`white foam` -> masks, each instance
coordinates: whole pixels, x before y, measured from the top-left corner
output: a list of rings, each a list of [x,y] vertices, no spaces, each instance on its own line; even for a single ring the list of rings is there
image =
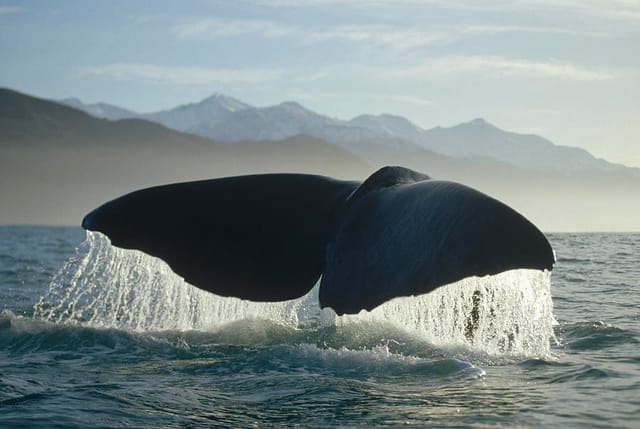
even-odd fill
[[[86,241],[79,247],[77,257],[71,258],[53,279],[47,292],[35,307],[35,317],[51,322],[140,331],[187,330],[211,331],[235,321],[247,319],[264,319],[293,328],[334,325],[339,327],[356,323],[378,323],[391,324],[439,346],[461,346],[492,354],[548,355],[553,322],[550,288],[550,273],[531,270],[517,270],[482,278],[470,278],[417,297],[396,298],[371,311],[349,316],[337,316],[331,309],[319,309],[317,285],[305,296],[295,300],[276,303],[260,303],[219,296],[197,289],[172,272],[166,263],[141,252],[113,247],[104,235],[88,231]]]

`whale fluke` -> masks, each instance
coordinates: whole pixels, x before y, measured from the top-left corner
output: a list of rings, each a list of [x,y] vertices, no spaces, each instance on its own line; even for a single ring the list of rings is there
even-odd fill
[[[427,293],[438,287],[472,276],[484,276],[518,268],[545,269],[551,270],[554,262],[553,250],[543,234],[531,223],[508,206],[478,191],[458,183],[424,178],[408,182],[406,174],[397,174],[398,182],[393,183],[393,170],[383,170],[372,175],[354,194],[355,201],[348,201],[349,209],[345,212],[335,233],[328,244],[326,264],[320,288],[320,305],[332,307],[338,314],[358,312],[362,309],[370,310],[392,298]],[[362,192],[368,181],[381,173],[385,175],[384,186],[370,187]]]
[[[87,215],[82,224],[85,229],[101,232],[108,236],[113,245],[123,248],[139,250],[162,259],[190,284],[222,296],[232,296],[257,301],[278,301],[296,298],[305,294],[315,285],[323,270],[325,255],[325,242],[334,223],[334,218],[347,197],[359,184],[352,182],[342,182],[319,176],[292,174],[268,174],[225,178],[160,186],[137,191],[108,202]]]
[[[545,237],[532,223],[504,204],[476,190],[457,183],[431,179],[424,174],[400,167],[383,167],[362,183],[304,174],[267,174],[232,177],[159,186],[132,192],[98,207],[83,219],[83,228],[107,234],[114,246],[139,250],[162,259],[190,284],[216,294],[258,301],[280,301],[300,297],[307,293],[321,276],[320,305],[331,307],[339,314],[369,310],[394,297],[417,295],[469,276],[483,276],[517,268],[551,270],[555,261],[553,251]]]

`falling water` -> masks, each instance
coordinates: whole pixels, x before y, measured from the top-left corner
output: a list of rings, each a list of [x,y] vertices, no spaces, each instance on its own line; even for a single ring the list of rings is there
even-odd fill
[[[368,312],[364,311],[355,316],[343,316],[338,323],[351,323],[365,321],[385,321],[414,332],[435,345],[468,347],[491,354],[506,354],[547,356],[550,351],[549,339],[553,337],[553,327],[555,323],[550,288],[550,273],[534,270],[513,270],[492,276],[481,277],[471,277],[420,296],[396,298]]]
[[[294,300],[276,303],[257,303],[229,297],[222,297],[197,289],[172,272],[165,262],[138,251],[116,248],[100,233],[88,232],[75,257],[68,260],[52,281],[48,291],[35,306],[34,317],[53,322],[138,331],[189,330],[210,331],[237,320],[261,318],[293,328],[334,325],[338,327],[347,325],[377,323],[390,324],[419,336],[436,345],[465,347],[492,354],[547,355],[549,351],[549,340],[553,335],[553,320],[550,288],[550,273],[531,270],[514,270],[494,276],[469,278],[421,296],[396,298],[371,311],[349,316],[337,316],[331,309],[319,309],[317,285],[305,296]]]
[[[261,317],[291,326],[297,326],[299,317],[305,316],[308,297],[281,303],[260,303],[218,296],[198,289],[188,284],[173,272],[165,262],[135,250],[126,250],[112,246],[106,236],[95,232],[87,232],[87,237],[78,250],[78,257],[69,259],[51,282],[48,293],[36,304],[35,316],[53,322],[76,323],[96,327],[143,331],[178,330],[209,330],[236,320]]]

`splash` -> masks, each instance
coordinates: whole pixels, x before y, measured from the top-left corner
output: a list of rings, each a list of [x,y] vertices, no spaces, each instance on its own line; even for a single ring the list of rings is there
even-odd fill
[[[547,356],[550,352],[549,340],[553,337],[554,316],[550,287],[550,273],[534,270],[511,270],[497,275],[484,277],[471,277],[420,296],[396,298],[368,312],[364,311],[354,316],[343,316],[336,322],[342,324],[384,321],[411,331],[437,346],[470,348],[490,354],[503,354]]]
[[[114,247],[103,234],[87,231],[87,238],[80,246],[76,256],[68,260],[52,281],[47,292],[34,307],[34,317],[49,322],[138,331],[187,330],[211,331],[238,320],[263,319],[295,329],[332,326],[341,327],[392,325],[439,346],[459,346],[493,354],[544,355],[549,354],[549,340],[553,335],[553,320],[550,288],[550,273],[530,270],[516,270],[481,278],[470,278],[438,289],[426,295],[394,299],[369,312],[364,311],[357,315],[338,316],[330,309],[320,309],[318,303],[318,285],[302,298],[278,303],[260,303],[216,295],[197,289],[172,272],[166,263],[141,252]]]
[[[257,303],[234,298],[220,297],[191,286],[173,272],[165,262],[139,251],[122,249],[112,246],[107,236],[94,232],[87,232],[87,237],[78,250],[78,256],[68,260],[52,281],[47,292],[36,305],[34,315],[50,322],[65,323],[77,323],[94,327],[123,329],[137,331],[183,330],[208,330],[237,320],[260,317],[276,321],[289,326],[296,326],[300,317],[305,317],[307,297],[282,303]]]

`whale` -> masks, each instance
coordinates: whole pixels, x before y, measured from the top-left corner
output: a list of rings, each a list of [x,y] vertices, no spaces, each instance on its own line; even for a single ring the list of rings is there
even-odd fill
[[[245,175],[156,186],[132,192],[105,203],[85,216],[82,222],[83,229],[103,233],[115,247],[138,250],[161,259],[189,284],[218,295],[257,301],[284,301],[305,296],[319,280],[319,305],[333,309],[339,315],[369,311],[394,298],[421,295],[468,277],[492,275],[514,269],[552,270],[555,260],[553,249],[545,236],[532,222],[504,203],[464,184],[432,178],[425,174],[399,166],[387,166],[376,171],[362,182],[341,180],[312,174],[280,173]]]

